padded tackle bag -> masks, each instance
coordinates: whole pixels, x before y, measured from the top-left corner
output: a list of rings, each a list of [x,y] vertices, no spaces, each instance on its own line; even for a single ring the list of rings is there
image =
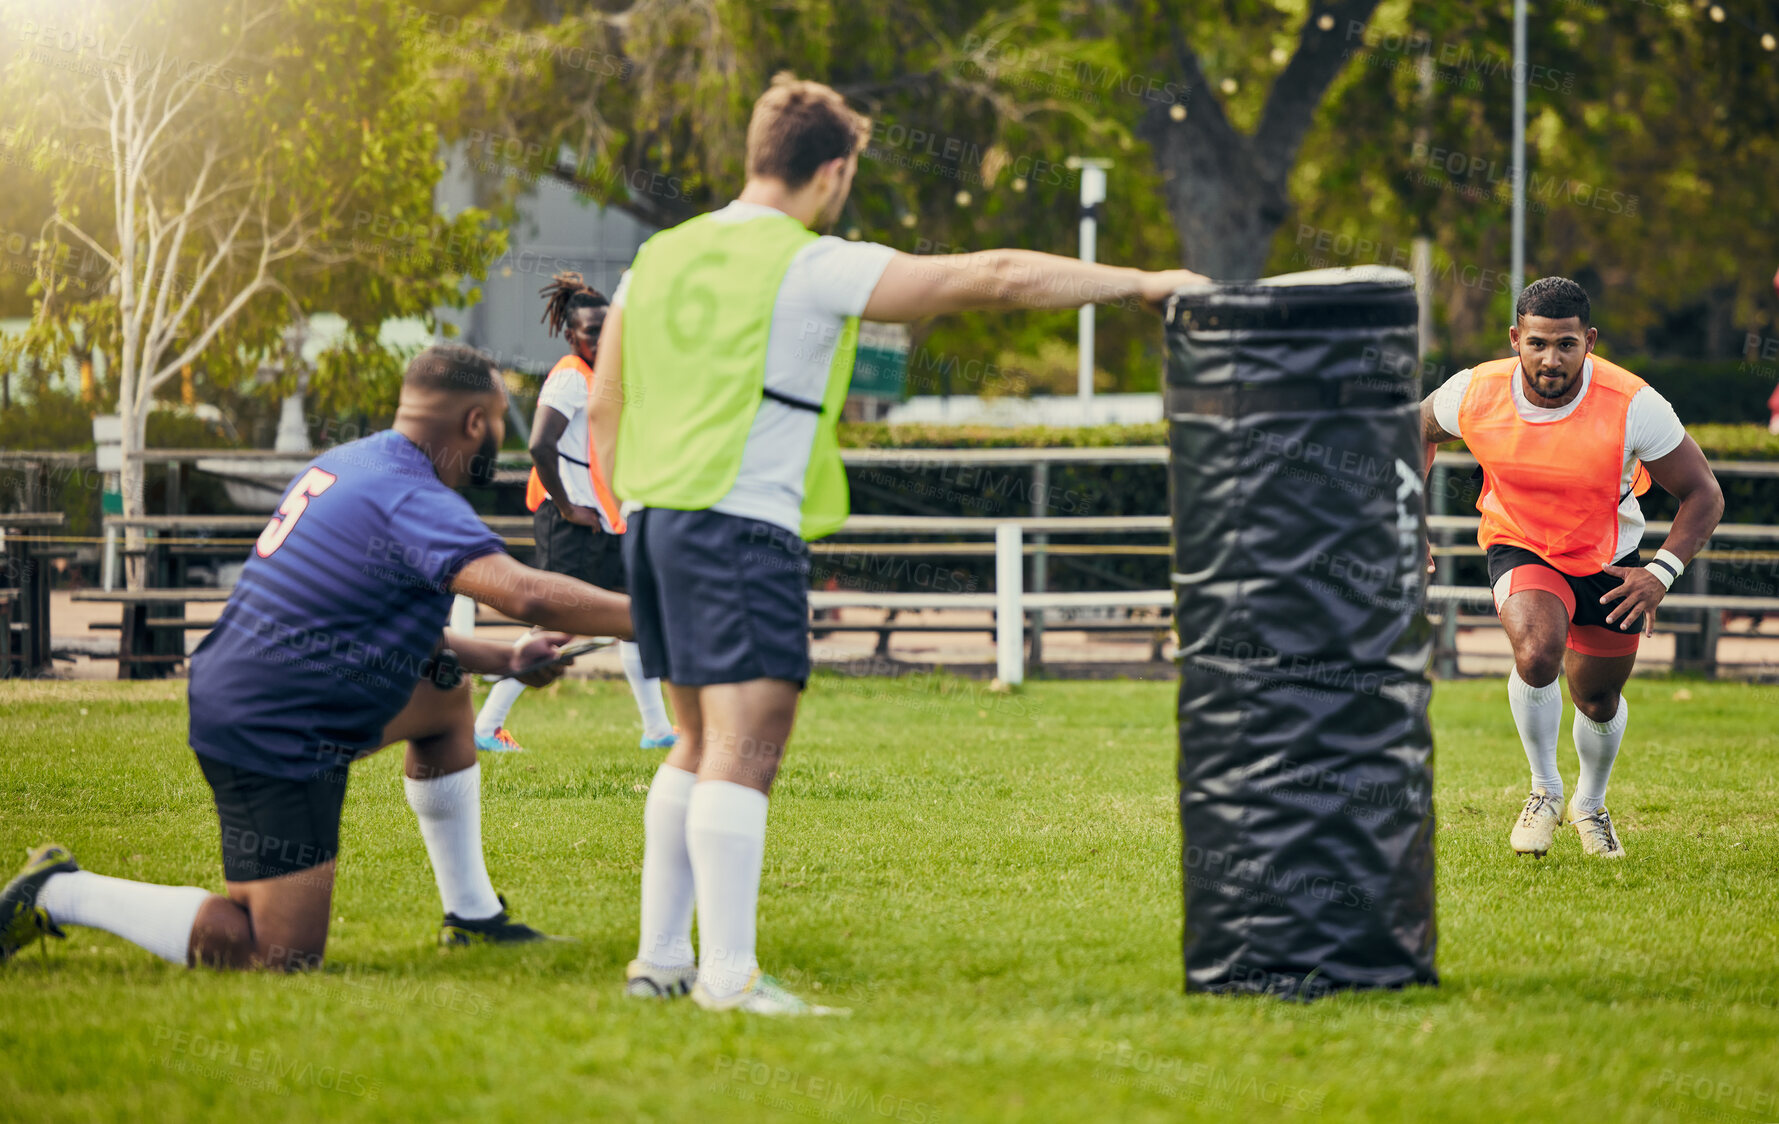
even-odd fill
[[[1181,289],[1166,307],[1170,484],[1180,676],[1178,711],[1186,990],[1314,997],[1336,990],[1436,983],[1429,661],[1433,634],[1421,607],[1425,590],[1424,447],[1419,420],[1415,296],[1409,275],[1393,268],[1359,267]]]

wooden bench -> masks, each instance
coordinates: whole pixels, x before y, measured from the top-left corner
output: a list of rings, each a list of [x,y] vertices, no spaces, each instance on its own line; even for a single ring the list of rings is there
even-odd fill
[[[225,602],[229,596],[230,590],[202,588],[185,589],[156,589],[133,591],[77,590],[71,596],[73,601],[111,603],[122,605],[122,621],[114,627],[120,629],[118,679],[162,678],[172,673],[185,658],[183,632],[213,628],[213,623],[191,621],[186,615],[187,604]]]

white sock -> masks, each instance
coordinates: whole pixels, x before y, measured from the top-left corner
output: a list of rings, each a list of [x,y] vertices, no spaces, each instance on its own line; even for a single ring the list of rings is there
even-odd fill
[[[633,642],[621,641],[618,646],[625,675],[629,683],[644,725],[644,738],[659,738],[671,733],[673,728],[666,711],[659,678],[644,677],[639,646]]]
[[[1577,711],[1572,731],[1580,762],[1580,771],[1575,802],[1582,812],[1593,812],[1604,806],[1604,799],[1611,771],[1621,744],[1628,719],[1628,703],[1621,695],[1615,715],[1606,723],[1597,723]]]
[[[486,870],[480,831],[480,763],[467,769],[426,780],[403,777],[407,800],[417,817],[445,911],[465,920],[487,919],[498,913],[501,907]]]
[[[693,872],[688,850],[687,833],[688,803],[697,778],[694,774],[665,764],[659,767],[648,790],[644,813],[645,849],[642,868],[640,937],[637,958],[662,969],[691,965],[695,958],[690,936],[693,907]]]
[[[768,799],[764,793],[732,782],[702,780],[693,786],[687,808],[687,843],[694,879],[700,937],[699,982],[708,992],[720,998],[745,988],[755,968],[756,909],[762,866]]]
[[[1529,762],[1533,788],[1544,788],[1552,796],[1560,798],[1563,794],[1563,783],[1558,769],[1556,757],[1563,703],[1559,679],[1538,688],[1527,685],[1515,668],[1508,677],[1508,693],[1511,711]]]
[[[85,871],[52,874],[42,886],[37,904],[46,910],[54,924],[95,927],[117,935],[176,965],[186,966],[193,926],[201,906],[212,894],[199,887],[175,887],[119,879]]]
[[[508,678],[499,681],[493,685],[478,714],[475,724],[475,734],[479,737],[489,737],[502,727],[512,707],[526,689],[526,685],[517,679]]]

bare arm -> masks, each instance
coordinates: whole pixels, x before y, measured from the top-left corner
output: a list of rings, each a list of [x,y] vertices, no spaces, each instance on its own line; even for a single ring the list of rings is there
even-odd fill
[[[1724,510],[1724,503],[1721,489],[1702,451],[1690,434],[1667,456],[1644,463],[1653,481],[1679,500],[1679,507],[1663,547],[1685,562],[1690,562],[1704,546],[1716,528]]]
[[[1087,303],[1119,302],[1133,298],[1156,306],[1178,287],[1209,282],[1204,276],[1185,270],[1147,271],[1083,262],[1077,259],[1032,251],[1003,249],[964,254],[923,256],[897,253],[886,267],[862,314],[864,320],[905,322],[948,313],[973,310],[1074,308]]]
[[[560,458],[557,450],[560,439],[570,420],[555,408],[540,401],[534,415],[529,450],[540,481],[559,511],[569,522],[596,527],[600,526],[598,514],[594,508],[574,504],[569,498],[560,474]]]
[[[1425,454],[1424,473],[1430,472],[1437,447],[1441,444],[1459,439],[1457,435],[1446,432],[1438,422],[1434,406],[1436,391],[1427,396],[1421,404],[1421,416],[1424,440],[1426,444]]]
[[[624,402],[622,380],[622,344],[623,308],[615,306],[609,309],[600,333],[600,340],[594,368],[594,379],[587,406],[590,437],[597,459],[601,479],[609,483],[614,481],[615,450]]]
[[[453,593],[460,593],[516,619],[551,629],[582,636],[614,636],[624,640],[633,638],[628,596],[608,591],[567,576],[538,570],[518,562],[505,552],[494,552],[472,560],[460,570],[450,585]]]
[[[512,643],[479,639],[446,629],[444,633],[444,642],[457,656],[461,666],[474,674],[509,675],[551,657],[571,637],[559,632],[532,633]],[[564,663],[546,667],[519,677],[526,685],[537,687],[546,686],[565,672],[568,665]]]
[[[1722,515],[1724,504],[1720,487],[1696,441],[1689,434],[1670,454],[1644,463],[1652,479],[1679,500],[1679,508],[1662,548],[1679,557],[1683,564],[1691,561],[1708,541]],[[1621,579],[1622,584],[1601,597],[1602,604],[1620,601],[1606,616],[1609,623],[1627,622],[1642,614],[1646,631],[1653,636],[1655,612],[1668,589],[1647,567],[1622,567],[1607,565],[1603,571]]]

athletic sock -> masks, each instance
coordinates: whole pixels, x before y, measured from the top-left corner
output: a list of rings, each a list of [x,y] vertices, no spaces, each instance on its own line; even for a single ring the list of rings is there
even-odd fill
[[[1540,687],[1531,687],[1519,675],[1516,668],[1508,676],[1508,693],[1511,711],[1530,766],[1533,788],[1544,788],[1550,795],[1560,798],[1563,794],[1563,785],[1556,758],[1563,701],[1559,679]]]
[[[475,734],[479,737],[491,737],[503,726],[511,709],[526,688],[525,684],[517,679],[501,679],[493,685],[478,714],[475,724]]]
[[[52,874],[43,884],[37,902],[56,924],[95,927],[119,936],[180,967],[187,964],[192,930],[200,908],[212,894],[199,887],[174,887],[126,880],[83,871]]]
[[[692,787],[687,810],[687,844],[694,880],[700,937],[699,984],[713,996],[732,995],[746,986],[757,966],[755,952],[757,899],[762,868],[768,797],[756,790],[728,781],[700,781]]]
[[[417,817],[445,912],[464,920],[479,920],[494,916],[502,909],[486,870],[480,831],[480,763],[464,770],[428,779],[403,778],[407,799]]]
[[[1583,813],[1591,813],[1604,806],[1604,799],[1611,771],[1622,741],[1628,718],[1628,703],[1621,695],[1615,715],[1607,723],[1598,723],[1577,711],[1572,731],[1580,763],[1580,772],[1575,800],[1577,806]]]
[[[693,871],[688,851],[687,812],[696,777],[693,773],[664,764],[659,767],[649,788],[644,811],[645,845],[641,882],[640,935],[637,958],[658,968],[672,968],[693,964],[695,957],[690,937],[693,908]]]
[[[618,645],[623,668],[644,724],[644,738],[660,738],[672,732],[673,728],[664,704],[660,679],[644,676],[639,646],[633,642],[621,641]]]

